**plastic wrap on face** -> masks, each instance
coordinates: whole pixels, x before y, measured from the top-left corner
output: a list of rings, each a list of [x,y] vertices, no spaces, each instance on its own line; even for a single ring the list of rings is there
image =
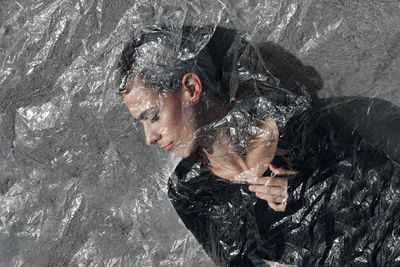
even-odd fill
[[[54,1],[7,1],[1,3],[0,17],[0,266],[165,266],[262,265],[263,259],[282,263],[339,265],[354,264],[395,266],[399,260],[398,243],[399,219],[399,109],[400,97],[397,84],[399,80],[399,7],[396,2],[372,1],[333,4],[329,1],[163,1],[88,0]],[[202,114],[213,121],[204,121],[195,136],[200,138],[208,154],[194,153],[182,161],[174,155],[145,145],[142,125],[132,118],[115,89],[120,82],[118,66],[124,47],[147,29],[162,28],[169,29],[168,44],[157,39],[140,48],[140,63],[135,70],[146,78],[149,86],[170,93],[182,85],[182,75],[189,71],[198,74],[207,90],[204,96],[210,109]],[[277,212],[248,189],[246,182],[232,183],[222,178],[242,173],[243,161],[239,161],[240,168],[227,174],[214,168],[228,166],[249,147],[274,149],[274,165],[297,171],[295,175],[288,176],[288,198],[285,212]],[[218,162],[211,152],[220,131],[228,134],[226,152],[215,146],[215,152],[224,155],[224,162]],[[310,103],[311,98],[333,96],[364,96],[352,98],[334,98]],[[215,35],[218,26],[227,28],[226,35]],[[211,105],[214,98],[224,98],[219,105]],[[266,129],[271,138],[266,141],[261,133]],[[186,127],[181,131],[188,134],[192,128]],[[366,97],[379,97],[389,102]]]

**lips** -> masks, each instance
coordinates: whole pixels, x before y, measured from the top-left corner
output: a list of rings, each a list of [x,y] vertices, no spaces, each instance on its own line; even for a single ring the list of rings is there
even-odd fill
[[[165,151],[167,151],[171,150],[171,149],[173,146],[173,142],[172,142],[166,146],[162,147]]]

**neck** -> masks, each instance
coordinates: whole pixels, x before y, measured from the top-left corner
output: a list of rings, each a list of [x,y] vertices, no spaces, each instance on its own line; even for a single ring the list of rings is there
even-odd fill
[[[232,149],[230,142],[229,135],[226,129],[222,128],[218,130],[215,140],[210,147],[202,147],[202,150],[207,157],[211,165],[213,170],[224,168],[237,171],[242,170],[248,169],[248,166],[246,162],[245,157],[238,152]]]
[[[266,118],[264,124],[260,126],[259,133],[252,137],[248,140],[246,149],[240,153],[232,149],[229,136],[229,131],[225,128],[220,128],[215,135],[215,139],[211,146],[207,147],[202,147],[202,150],[207,157],[211,165],[210,169],[215,175],[225,179],[238,181],[252,179],[259,177],[265,172],[277,151],[277,145],[279,133],[277,126],[273,119],[269,118]]]

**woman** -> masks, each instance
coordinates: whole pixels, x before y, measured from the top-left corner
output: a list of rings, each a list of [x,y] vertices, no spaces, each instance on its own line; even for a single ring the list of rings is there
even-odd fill
[[[398,167],[391,163],[382,152],[373,148],[359,136],[344,126],[329,111],[311,107],[308,94],[303,85],[295,83],[289,90],[281,88],[279,80],[270,73],[259,49],[237,37],[233,31],[217,28],[211,39],[212,27],[198,28],[186,27],[179,33],[161,27],[152,27],[144,30],[134,42],[124,50],[121,63],[122,84],[121,91],[124,101],[132,115],[143,123],[147,144],[154,144],[183,158],[169,181],[169,196],[180,217],[217,264],[235,266],[251,266],[263,264],[264,260],[297,265],[395,264],[398,257],[398,195],[393,191],[398,189]],[[292,175],[285,178],[271,178],[267,168],[279,174]],[[287,169],[276,169],[273,165]]]

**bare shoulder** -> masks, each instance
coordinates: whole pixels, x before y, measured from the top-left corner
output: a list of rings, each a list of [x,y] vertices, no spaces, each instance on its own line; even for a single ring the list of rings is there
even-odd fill
[[[269,165],[273,159],[276,153],[279,135],[279,131],[276,123],[273,118],[267,117],[264,121],[258,128],[257,134],[252,137],[249,141],[245,151],[246,153],[246,161],[248,166],[252,168],[257,168],[257,172],[258,176],[262,176],[262,175],[267,169]]]

